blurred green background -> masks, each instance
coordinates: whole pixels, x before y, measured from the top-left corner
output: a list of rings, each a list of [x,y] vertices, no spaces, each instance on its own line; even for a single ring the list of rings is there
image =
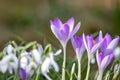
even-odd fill
[[[100,30],[102,30],[104,34],[108,32],[114,36],[120,34],[120,0],[18,0],[0,0],[0,49],[3,49],[3,45],[10,40],[22,41],[26,40],[27,41],[33,41],[35,40],[41,43],[46,43],[44,42],[51,43],[54,47],[58,48],[60,44],[53,34],[50,29],[50,24],[49,22],[52,18],[52,20],[56,17],[60,18],[63,22],[64,22],[70,18],[70,17],[74,17],[75,19],[75,26],[80,20],[81,22],[81,27],[77,34],[77,35],[81,35],[84,31],[86,34],[98,32]],[[72,51],[68,50],[68,53],[72,53],[70,52]],[[69,49],[73,48],[71,47],[69,47]],[[70,45],[70,41],[69,44],[67,45]]]

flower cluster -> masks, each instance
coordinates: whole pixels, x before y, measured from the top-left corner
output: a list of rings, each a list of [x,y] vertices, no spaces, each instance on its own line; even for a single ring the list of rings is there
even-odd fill
[[[100,31],[98,36],[95,39],[92,34],[86,36],[83,32],[83,35],[81,36],[75,36],[75,34],[78,30],[80,28],[80,24],[79,22],[77,26],[76,26],[74,30],[73,29],[74,22],[74,18],[70,18],[67,22],[63,24],[60,19],[56,18],[55,19],[54,21],[50,21],[51,27],[51,29],[54,34],[60,42],[61,43],[63,47],[63,51],[67,51],[65,50],[64,50],[69,39],[71,39],[72,45],[74,49],[74,50],[76,53],[78,61],[78,80],[82,79],[81,78],[81,59],[83,54],[85,50],[86,49],[88,57],[88,66],[86,75],[86,79],[84,80],[88,80],[89,76],[90,68],[90,62],[94,55],[95,54],[96,54],[96,58],[98,66],[99,71],[99,75],[97,79],[98,80],[102,80],[103,71],[104,71],[111,62],[114,56],[114,50],[117,46],[120,40],[120,38],[117,36],[116,38],[112,39],[110,35],[110,34],[107,33],[105,36],[106,37],[103,37],[102,32],[103,31]],[[65,62],[66,56],[66,52],[64,52],[64,55],[63,68],[65,68]],[[65,70],[63,70],[62,76],[62,80],[65,80]]]
[[[48,76],[47,72],[48,73],[50,68],[51,68],[52,65],[56,72],[60,71],[59,70],[59,69],[58,65],[54,59],[55,56],[59,55],[62,51],[63,50],[59,50],[55,53],[51,50],[51,46],[50,44],[45,47],[45,51],[42,46],[42,45],[39,44],[35,42],[31,42],[24,46],[17,46],[15,42],[13,43],[15,44],[12,44],[13,42],[12,43],[7,45],[1,53],[0,67],[0,71],[3,73],[9,72],[11,74],[16,74],[14,75],[19,76],[20,79],[25,80],[27,79],[28,80],[35,74],[36,74],[36,78],[35,79],[37,80],[38,76],[38,75],[42,74],[44,76],[49,80],[50,80],[52,79]],[[27,50],[30,49],[29,51]],[[32,50],[31,48],[32,46]]]
[[[61,80],[65,80],[66,78],[66,47],[69,40],[71,40],[72,45],[75,53],[76,53],[78,65],[78,73],[77,80],[81,80],[81,68],[83,64],[81,64],[81,61],[86,50],[88,59],[87,67],[87,70],[85,80],[89,80],[90,67],[91,63],[94,63],[93,59],[96,60],[98,68],[98,73],[97,78],[94,79],[97,80],[103,80],[102,76],[107,67],[110,65],[113,59],[118,60],[120,59],[120,47],[117,47],[120,41],[120,37],[118,36],[116,36],[113,40],[110,34],[106,33],[104,37],[102,31],[99,31],[98,35],[96,36],[92,35],[94,34],[86,35],[84,33],[80,36],[76,36],[75,34],[76,34],[80,27],[80,22],[77,24],[75,28],[74,27],[74,19],[72,16],[67,22],[63,23],[62,22],[59,18],[55,18],[52,22],[52,19],[50,22],[50,26],[52,31],[56,37],[60,42],[63,48],[63,56],[62,73]],[[54,58],[62,52],[61,48],[54,53],[50,44],[46,45],[43,49],[42,45],[36,42],[30,42],[26,44],[26,43],[20,44],[22,45],[17,45],[14,41],[10,41],[12,42],[9,42],[0,54],[0,71],[1,73],[5,73],[10,72],[8,73],[13,74],[15,75],[9,78],[14,78],[14,80],[31,80],[31,77],[33,80],[37,80],[41,77],[39,76],[42,75],[48,80],[52,80],[52,78],[48,75],[50,69],[52,68],[57,72],[59,71],[59,67],[57,63]],[[116,79],[119,74],[120,68],[120,64],[116,64],[113,68],[114,68],[113,80],[117,80]],[[72,67],[70,76],[70,80],[72,80],[75,69],[75,62]]]

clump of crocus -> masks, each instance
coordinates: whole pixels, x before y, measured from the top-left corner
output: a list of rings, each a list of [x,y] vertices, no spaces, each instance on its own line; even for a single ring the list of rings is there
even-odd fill
[[[104,71],[111,62],[114,56],[113,52],[117,45],[119,41],[119,37],[116,37],[116,38],[112,40],[111,36],[108,34],[106,34],[104,38],[104,40],[101,47],[100,52],[98,55],[98,51],[96,55],[98,67],[99,69],[99,75],[97,79],[98,80],[102,80],[103,73]],[[101,36],[101,38],[102,38],[102,37]]]
[[[85,50],[85,48],[83,42],[82,37],[80,37],[74,36],[71,40],[73,48],[74,48],[74,50],[76,53],[77,58],[78,62],[78,80],[81,80],[81,59],[83,54]]]
[[[99,35],[96,39],[94,39],[92,34],[87,36],[86,37],[84,33],[83,36],[83,42],[85,47],[87,51],[88,59],[88,65],[86,77],[86,80],[88,80],[89,76],[90,68],[90,61],[93,56],[94,52],[95,54],[96,52],[101,46],[104,40],[105,39],[101,39],[101,35],[102,33],[100,30]],[[98,42],[98,40],[99,40],[99,41]]]
[[[63,23],[62,23],[60,19],[56,18],[55,18],[53,22],[51,19],[50,23],[51,29],[54,34],[60,42],[62,45],[64,53],[63,61],[62,72],[62,80],[65,80],[65,73],[66,59],[66,46],[69,39],[73,37],[74,34],[75,36],[75,33],[79,30],[80,26],[80,23],[78,23],[76,27],[73,29],[74,25],[74,18],[70,18],[67,22]]]

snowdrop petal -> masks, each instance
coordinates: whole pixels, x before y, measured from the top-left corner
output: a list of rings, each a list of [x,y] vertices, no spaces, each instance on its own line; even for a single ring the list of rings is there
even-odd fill
[[[118,47],[116,48],[115,49],[113,52],[115,57],[115,59],[120,59],[120,47]]]
[[[8,68],[8,64],[4,63],[6,64],[1,64],[0,62],[0,69],[2,73],[5,73],[6,72]]]
[[[38,65],[39,64],[41,57],[41,53],[37,52],[39,51],[35,49],[33,51],[32,49],[32,54],[35,60],[35,63],[36,61]]]
[[[43,74],[46,78],[48,80],[53,80],[46,74],[48,73],[43,73]]]
[[[62,49],[60,49],[53,55],[55,56],[59,55],[62,51]]]
[[[43,73],[47,73],[49,71],[49,67],[51,63],[50,58],[46,58],[42,64],[41,69],[42,74]]]

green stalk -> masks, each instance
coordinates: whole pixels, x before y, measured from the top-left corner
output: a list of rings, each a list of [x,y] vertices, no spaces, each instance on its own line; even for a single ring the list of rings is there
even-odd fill
[[[65,73],[66,61],[66,45],[64,45],[63,48],[63,55],[64,53],[63,59],[62,72],[62,80],[65,80]]]

